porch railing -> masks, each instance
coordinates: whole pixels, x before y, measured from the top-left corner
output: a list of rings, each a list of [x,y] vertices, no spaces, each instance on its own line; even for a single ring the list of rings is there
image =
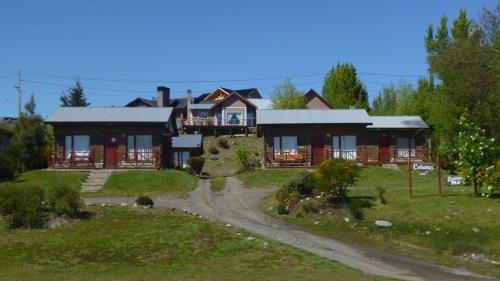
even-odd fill
[[[116,161],[115,166],[118,168],[154,168],[159,169],[161,164],[160,152],[155,150],[151,151],[142,151],[128,152],[122,153],[124,152],[117,151],[116,156]]]
[[[214,117],[202,118],[196,117],[194,117],[191,119],[182,118],[184,119],[178,119],[178,122],[183,126],[238,126],[255,127],[256,123],[256,118],[251,118],[241,119],[241,122],[232,124],[228,119],[222,118],[221,119]]]
[[[273,151],[267,152],[265,156],[264,163],[265,167],[307,167],[311,166],[309,159],[309,154],[307,149],[299,148],[297,152],[279,151],[280,152]]]
[[[48,166],[51,168],[95,168],[95,151],[93,150],[86,152],[76,152],[72,150],[68,153],[64,152],[50,151],[48,155]]]

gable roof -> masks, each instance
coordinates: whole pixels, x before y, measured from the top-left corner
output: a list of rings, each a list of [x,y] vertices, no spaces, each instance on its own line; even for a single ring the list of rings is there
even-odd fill
[[[365,109],[308,109],[272,110],[261,110],[257,110],[257,125],[288,124],[371,124],[372,122]]]
[[[202,143],[202,135],[200,134],[187,134],[185,135],[180,135],[177,137],[172,137],[172,147],[175,148],[196,148],[201,147]]]
[[[135,103],[142,103],[146,106],[153,107],[157,107],[157,103],[156,100],[150,99],[146,99],[141,97],[137,97],[137,98],[133,100],[125,105],[126,107],[130,107]]]
[[[258,109],[272,109],[272,100],[270,99],[248,99],[248,101],[249,101],[255,105],[256,105]]]
[[[200,95],[199,98],[201,100],[205,100],[213,94],[219,90],[220,90],[229,95],[234,94],[232,93],[237,93],[241,96],[248,99],[252,94],[256,92],[258,96],[258,98],[262,98],[257,88],[252,88],[240,89],[236,90],[223,87],[219,87],[213,91],[212,92]]]
[[[332,106],[319,94],[315,91],[316,90],[311,89],[307,92],[306,92],[304,96],[306,97],[308,102],[312,100],[315,96],[316,97],[325,104],[328,108],[332,109]]]
[[[147,123],[168,123],[172,112],[172,107],[60,107],[47,118],[46,122],[51,123],[70,123],[74,122],[81,123],[91,123],[114,122]]]
[[[213,103],[213,107],[215,107],[229,99],[233,97],[236,97],[245,103],[255,108],[257,108],[257,106],[250,101],[250,100],[243,97],[238,93],[237,92],[233,92],[233,93],[227,96],[221,100],[218,100],[214,105]]]
[[[367,126],[367,128],[380,129],[420,129],[429,128],[427,124],[423,120],[420,116],[371,116],[370,118],[373,124]]]

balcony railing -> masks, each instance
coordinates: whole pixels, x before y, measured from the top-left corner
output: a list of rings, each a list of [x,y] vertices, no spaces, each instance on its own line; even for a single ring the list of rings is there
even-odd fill
[[[296,153],[285,151],[269,151],[265,154],[264,165],[267,167],[307,167],[311,165],[308,159],[309,154],[307,149],[302,148],[298,148]]]
[[[178,120],[182,126],[237,126],[256,127],[256,118],[252,118],[240,119],[239,122],[235,122],[228,120],[224,118],[220,119],[215,117],[202,118],[194,117],[192,119],[188,119],[184,118]]]
[[[93,150],[86,152],[76,152],[72,150],[66,153],[54,151],[49,152],[48,161],[48,166],[52,168],[95,168],[95,151]]]
[[[154,168],[159,169],[161,162],[160,153],[155,150],[151,151],[143,151],[127,152],[123,153],[118,151],[116,154],[116,168],[122,168]]]

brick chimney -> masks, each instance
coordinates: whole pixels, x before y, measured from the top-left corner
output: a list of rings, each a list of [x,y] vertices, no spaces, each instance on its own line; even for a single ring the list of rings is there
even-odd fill
[[[192,93],[190,89],[188,89],[187,92],[187,98],[186,102],[187,110],[187,117],[188,123],[191,122],[192,118]]]
[[[170,90],[168,87],[162,86],[158,86],[157,89],[157,99],[156,99],[158,108],[159,107],[168,107],[170,104]]]

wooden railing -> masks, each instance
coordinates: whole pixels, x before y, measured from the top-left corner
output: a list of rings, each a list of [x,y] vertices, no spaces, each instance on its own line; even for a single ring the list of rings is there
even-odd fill
[[[90,167],[91,168],[95,168],[95,151],[93,150],[89,152],[85,153],[78,152],[77,154],[74,150],[71,150],[67,156],[65,152],[63,153],[58,153],[57,151],[53,151],[49,152],[48,161],[48,166],[51,168],[86,168]]]
[[[227,120],[223,118],[219,119],[215,117],[202,118],[196,117],[194,117],[191,119],[182,118],[184,119],[178,119],[178,123],[179,121],[182,126],[240,126],[255,127],[256,125],[256,118],[252,118],[242,119],[242,122],[241,122],[237,124],[232,124]]]
[[[267,167],[307,167],[311,166],[309,159],[309,154],[307,149],[297,149],[297,153],[294,153],[283,151],[278,152],[270,151],[266,153],[264,161],[264,165]]]
[[[159,151],[153,150],[154,151],[128,152],[125,153],[121,152],[116,152],[116,161],[115,166],[118,168],[154,168],[159,169],[161,164],[161,159]]]

